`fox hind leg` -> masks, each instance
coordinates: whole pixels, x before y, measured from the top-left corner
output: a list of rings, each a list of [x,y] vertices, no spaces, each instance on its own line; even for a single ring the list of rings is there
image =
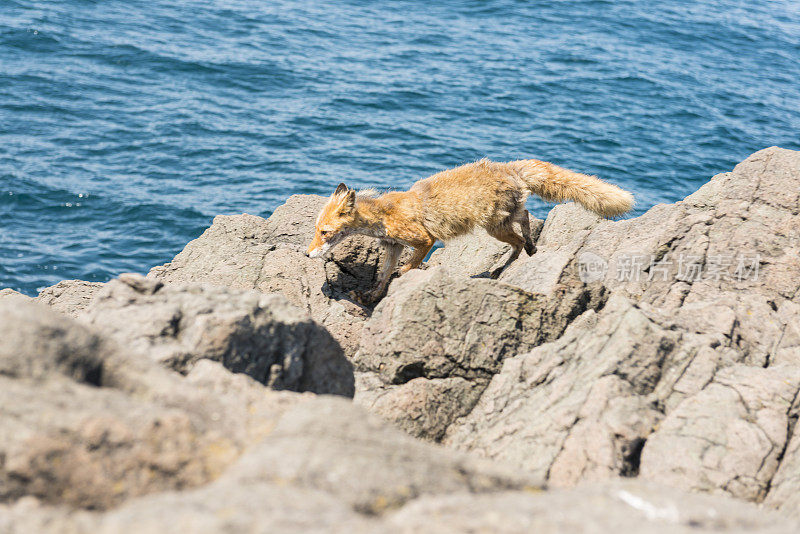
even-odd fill
[[[529,220],[529,213],[526,209],[522,208],[514,214],[514,223],[519,225],[521,233],[525,241],[524,248],[525,252],[530,256],[535,252],[535,245],[532,239]]]
[[[517,259],[524,248],[527,252],[530,244],[532,248],[532,241],[529,235],[529,230],[526,235],[525,229],[527,225],[527,217],[525,223],[522,227],[522,235],[516,231],[513,225],[514,219],[509,219],[502,225],[490,228],[487,228],[487,232],[493,237],[512,246],[512,253],[504,264],[490,273],[491,278],[497,278],[502,272],[507,267]]]

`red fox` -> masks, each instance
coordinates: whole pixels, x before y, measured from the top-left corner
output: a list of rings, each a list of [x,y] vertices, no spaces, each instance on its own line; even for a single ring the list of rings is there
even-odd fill
[[[596,177],[571,171],[551,163],[531,159],[501,163],[483,160],[440,172],[417,182],[408,191],[387,193],[376,198],[358,193],[341,182],[321,211],[315,223],[315,235],[306,253],[311,257],[323,256],[347,236],[356,233],[379,238],[386,251],[376,287],[363,300],[375,300],[382,295],[405,245],[413,247],[414,253],[410,261],[400,269],[401,274],[418,267],[437,240],[445,241],[471,231],[475,227],[482,227],[493,237],[512,246],[512,253],[503,268],[517,259],[523,247],[530,256],[534,252],[525,205],[528,195],[533,192],[548,201],[573,200],[603,217],[613,217],[626,213],[632,208],[634,200],[631,193]]]

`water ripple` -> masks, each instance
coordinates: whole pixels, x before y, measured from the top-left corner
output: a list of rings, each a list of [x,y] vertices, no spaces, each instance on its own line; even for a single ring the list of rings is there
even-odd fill
[[[787,0],[745,4],[739,0],[704,3],[591,0],[522,2],[514,0],[422,2],[418,0],[337,3],[164,0],[105,2],[90,0],[0,1],[0,284],[30,293],[66,277],[103,281],[122,271],[143,271],[168,260],[207,225],[215,214],[243,212],[267,215],[291,193],[326,193],[342,179],[357,187],[401,188],[432,172],[485,156],[500,159],[537,157],[599,175],[635,191],[639,213],[656,203],[676,201],[757,149],[774,144],[800,149],[800,6]],[[541,218],[550,205],[531,199],[530,208]]]

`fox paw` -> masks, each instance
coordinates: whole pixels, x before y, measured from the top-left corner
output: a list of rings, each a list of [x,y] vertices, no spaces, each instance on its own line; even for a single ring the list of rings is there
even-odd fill
[[[502,273],[504,271],[505,265],[492,270],[489,274],[489,278],[493,280],[496,280]]]
[[[526,253],[530,256],[531,256],[535,253],[536,249],[535,245],[532,241],[528,240],[526,243],[524,248]]]

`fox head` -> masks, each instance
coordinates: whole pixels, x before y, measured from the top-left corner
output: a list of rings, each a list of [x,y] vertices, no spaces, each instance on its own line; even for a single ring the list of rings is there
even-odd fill
[[[307,252],[308,256],[313,258],[324,256],[334,246],[340,242],[351,233],[351,229],[355,222],[355,210],[356,192],[349,189],[344,183],[340,183],[335,191],[319,214],[315,224],[315,234]]]

